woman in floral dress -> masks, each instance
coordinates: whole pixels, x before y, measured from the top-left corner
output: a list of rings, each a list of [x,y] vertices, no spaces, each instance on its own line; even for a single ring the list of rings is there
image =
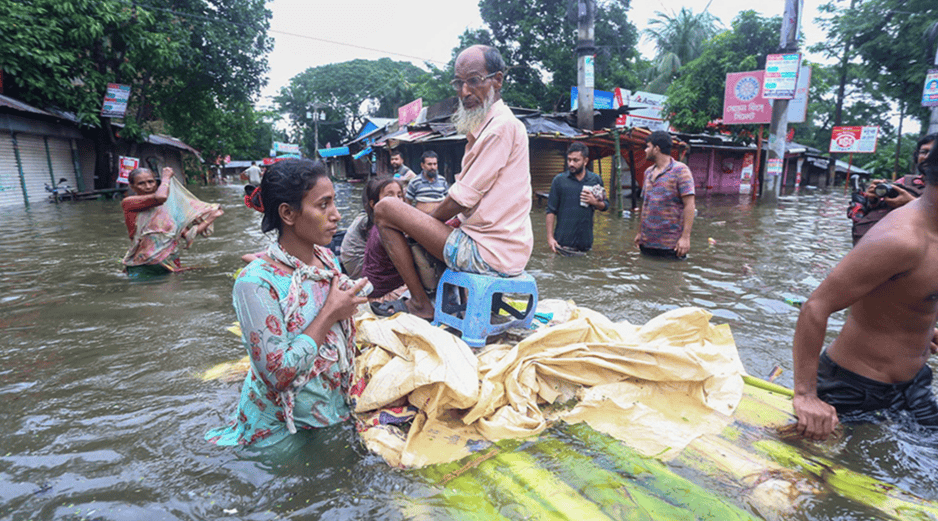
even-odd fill
[[[337,229],[340,215],[335,205],[335,191],[323,164],[308,160],[287,160],[275,164],[265,175],[259,188],[245,198],[247,206],[263,212],[262,231],[277,231],[278,240],[242,270],[234,285],[233,303],[241,327],[243,342],[250,356],[250,369],[243,384],[240,401],[234,418],[230,426],[209,431],[205,438],[218,445],[268,447],[286,439],[298,430],[325,427],[348,419],[350,414],[346,396],[354,371],[353,362],[355,354],[353,314],[371,290],[365,278],[354,283],[340,271],[338,259],[327,247]]]

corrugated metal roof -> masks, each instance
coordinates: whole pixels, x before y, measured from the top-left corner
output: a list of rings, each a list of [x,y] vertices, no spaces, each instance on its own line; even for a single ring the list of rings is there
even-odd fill
[[[21,112],[27,112],[52,117],[57,117],[53,114],[37,108],[15,99],[0,94],[0,107],[4,107]]]

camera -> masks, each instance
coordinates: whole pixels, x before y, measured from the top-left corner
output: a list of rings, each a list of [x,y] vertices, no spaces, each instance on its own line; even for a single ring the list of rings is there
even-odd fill
[[[894,187],[892,183],[887,182],[883,182],[876,185],[873,190],[876,196],[882,198],[893,198],[899,196],[899,191]]]

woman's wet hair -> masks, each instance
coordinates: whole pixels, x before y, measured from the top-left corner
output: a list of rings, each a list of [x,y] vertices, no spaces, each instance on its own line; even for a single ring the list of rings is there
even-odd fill
[[[145,173],[150,173],[155,179],[156,177],[152,170],[148,168],[144,167],[140,167],[132,170],[128,175],[128,184],[133,185],[135,181],[135,177],[140,174]]]
[[[926,183],[934,186],[938,186],[938,146],[933,146],[925,160],[921,163],[918,164],[918,169],[925,177]]]
[[[363,207],[367,215],[366,229],[370,230],[374,223],[374,211],[372,203],[376,204],[380,198],[380,194],[385,187],[393,182],[398,184],[403,190],[403,187],[400,181],[390,176],[380,176],[370,179],[362,193],[362,197]]]
[[[268,168],[261,181],[259,193],[252,190],[251,199],[261,199],[252,203],[257,205],[255,209],[262,209],[264,215],[262,220],[261,227],[264,233],[276,230],[279,236],[283,229],[283,223],[280,216],[279,209],[280,205],[285,203],[295,210],[300,210],[303,197],[322,178],[328,179],[328,173],[325,167],[321,162],[307,159],[288,159],[276,163]]]

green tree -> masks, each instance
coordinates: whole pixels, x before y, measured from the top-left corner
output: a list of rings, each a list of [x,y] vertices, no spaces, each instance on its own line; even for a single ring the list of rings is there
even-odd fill
[[[387,57],[377,60],[364,60],[360,59],[310,68],[291,79],[288,85],[282,88],[275,100],[283,114],[288,115],[293,124],[291,139],[303,142],[308,154],[312,153],[314,123],[310,116],[314,106],[325,113],[325,123],[319,122],[319,144],[328,142],[339,143],[352,138],[368,116],[397,117],[397,108],[416,99],[418,91],[426,92],[430,74],[410,63],[393,61]]]
[[[705,42],[717,34],[720,28],[720,22],[705,9],[696,15],[690,8],[682,7],[678,13],[656,11],[656,17],[650,20],[648,28],[644,32],[644,36],[652,41],[655,45],[657,52],[653,74],[644,88],[650,92],[663,93],[677,75],[680,68],[700,56]]]
[[[576,45],[576,22],[571,13],[576,4],[570,0],[480,0],[480,13],[487,26],[486,30],[465,33],[461,40],[462,47],[476,43],[491,45],[499,49],[509,67],[502,94],[508,104],[551,111],[569,110],[570,88],[577,84]],[[598,0],[594,31],[596,46],[595,72],[597,89],[611,90],[616,87],[635,88],[640,84],[635,69],[638,58],[636,47],[637,31],[627,18],[629,0]]]
[[[79,120],[95,129],[99,155],[96,174],[104,187],[117,171],[103,156],[115,138],[109,119],[98,116],[108,82],[131,85],[131,96],[120,139],[135,141],[153,129],[165,129],[212,157],[233,147],[231,134],[206,132],[201,126],[245,117],[245,106],[261,87],[271,40],[266,36],[270,15],[262,0],[149,0],[145,5],[122,0],[0,0],[0,62],[10,94],[43,107],[55,107],[75,114]]]
[[[668,88],[666,107],[671,124],[685,132],[703,132],[712,120],[722,117],[725,79],[727,73],[763,69],[766,55],[777,51],[781,22],[779,17],[765,18],[752,11],[743,11],[732,21],[732,29],[720,33],[706,42],[702,54],[681,68],[679,75]],[[756,127],[750,125],[732,125],[731,129],[739,137],[750,140]]]
[[[829,34],[827,40],[812,49],[839,58],[847,41],[853,48],[847,59],[853,57],[857,66],[848,71],[848,82],[862,81],[867,87],[894,101],[896,109],[900,104],[908,108],[908,114],[922,122],[923,128],[927,128],[929,113],[920,103],[923,82],[927,70],[932,66],[935,49],[926,43],[923,37],[938,19],[938,3],[928,0],[872,0],[854,1],[851,8],[849,0],[833,0],[820,7],[824,14],[819,21]]]

